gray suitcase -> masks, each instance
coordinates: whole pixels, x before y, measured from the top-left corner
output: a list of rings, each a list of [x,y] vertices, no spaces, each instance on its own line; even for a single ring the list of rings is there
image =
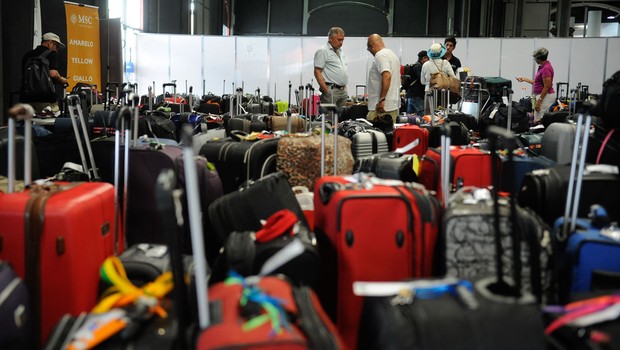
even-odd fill
[[[575,125],[571,123],[552,123],[545,131],[541,141],[541,147],[540,154],[557,162],[557,164],[569,164],[571,161],[575,136]]]
[[[382,132],[377,130],[367,129],[365,130],[354,134],[352,138],[351,150],[354,158],[356,159],[378,153],[385,153],[389,151],[387,139],[386,135]]]

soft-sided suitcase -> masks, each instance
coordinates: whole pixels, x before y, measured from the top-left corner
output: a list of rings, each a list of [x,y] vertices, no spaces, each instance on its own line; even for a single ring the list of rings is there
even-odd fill
[[[268,117],[268,129],[272,131],[287,131],[293,133],[300,133],[306,131],[306,120],[298,116],[287,116],[272,116]],[[290,124],[290,131],[288,129]]]
[[[596,290],[596,284],[601,283],[615,282],[615,288],[620,288],[620,244],[618,240],[620,236],[620,230],[617,225],[618,217],[610,217],[606,209],[606,204],[601,205],[601,201],[596,201],[597,204],[586,206],[583,200],[586,195],[592,200],[591,194],[584,185],[584,177],[587,168],[584,161],[588,145],[591,120],[591,115],[584,116],[580,114],[578,118],[573,157],[570,168],[568,181],[570,185],[567,190],[563,216],[557,219],[555,223],[554,237],[561,253],[558,257],[560,268],[562,272],[559,285],[562,292],[561,301],[567,300],[576,293],[591,292]],[[606,197],[616,199],[620,193],[617,187],[607,186]],[[588,219],[581,219],[586,216],[579,213],[585,209],[589,210]],[[605,166],[613,169],[617,176],[618,169],[613,166]]]
[[[24,192],[0,194],[0,219],[2,226],[0,233],[1,242],[0,259],[11,263],[20,277],[24,278],[31,294],[31,300],[34,330],[32,334],[35,344],[46,338],[56,321],[65,313],[78,313],[89,310],[95,305],[98,293],[99,267],[106,257],[123,250],[122,230],[116,231],[114,187],[110,184],[90,182],[86,183],[58,183],[34,185]],[[18,106],[11,110],[10,128],[14,127],[15,117],[31,117],[34,113],[30,106]]]
[[[525,175],[518,196],[520,205],[529,207],[541,216],[549,225],[553,225],[556,219],[562,215],[567,199],[567,194],[569,186],[570,165],[557,165],[550,168],[535,170]],[[578,210],[578,217],[587,217],[589,208],[593,204],[599,204],[605,207],[611,219],[615,221],[620,220],[620,206],[616,197],[620,192],[620,176],[603,168],[592,166],[586,166],[583,178],[580,204]]]
[[[354,287],[356,294],[365,295],[362,315],[358,350],[420,350],[424,349],[445,350],[496,349],[510,350],[533,349],[542,350],[546,349],[542,323],[539,308],[531,297],[516,298],[492,293],[484,284],[449,277],[442,279],[424,279],[393,283],[356,283]]]
[[[308,287],[293,287],[286,280],[275,277],[263,277],[252,282],[238,278],[232,278],[209,288],[210,303],[214,306],[212,324],[201,332],[197,340],[196,349],[202,350],[213,349],[292,349],[320,349],[331,350],[346,349],[336,329],[323,310],[314,292]]]
[[[451,161],[451,165],[450,169],[451,173],[449,179],[451,186],[450,192],[454,189],[458,189],[465,186],[486,187],[491,185],[491,158],[489,153],[475,148],[467,147],[454,146],[450,148]],[[429,148],[422,160],[420,167],[419,180],[427,189],[437,191],[437,198],[442,198],[444,189],[439,186],[439,179],[441,178],[440,155],[439,149],[433,148]]]
[[[570,123],[554,123],[547,127],[541,140],[541,147],[540,154],[555,161],[559,164],[567,164],[571,162],[571,156],[573,151],[573,147],[575,139],[575,125]]]
[[[129,177],[127,195],[127,241],[129,245],[141,243],[166,243],[164,233],[160,229],[163,221],[158,214],[153,189],[156,183],[159,172],[163,169],[173,169],[177,175],[177,188],[183,188],[185,184],[185,176],[183,172],[183,166],[182,147],[170,145],[157,145],[157,148],[152,148],[152,145],[140,145],[129,149]],[[217,198],[223,194],[222,182],[218,173],[209,166],[207,159],[201,155],[194,158],[198,172],[201,205],[206,209]],[[184,252],[189,252],[189,228],[187,227],[185,236],[186,240],[182,248]],[[209,227],[208,215],[203,215],[203,223],[205,227]],[[213,257],[208,253],[209,258]],[[187,211],[183,213],[187,216]]]
[[[321,158],[322,136],[311,134],[295,134],[288,136],[282,137],[278,143],[277,160],[277,170],[283,172],[286,176],[291,186],[304,186],[309,189],[313,189],[315,182],[321,175]],[[324,140],[326,164],[333,164],[335,158],[337,162],[337,166],[336,173],[342,175],[351,174],[353,167],[354,160],[351,151],[351,141],[343,136],[336,135],[336,153],[334,153],[334,135],[330,134],[325,136]],[[334,175],[333,168],[328,168],[325,175]]]
[[[429,132],[427,128],[424,128],[417,125],[404,125],[394,129],[393,144],[393,149],[396,150],[396,149],[411,145],[413,147],[403,153],[407,154],[417,154],[419,158],[424,155],[428,148]]]
[[[500,190],[511,192],[516,194],[520,191],[523,180],[526,174],[536,170],[549,168],[556,165],[554,161],[543,156],[536,156],[532,157],[524,154],[520,155],[514,155],[513,159],[510,163],[507,157],[502,157],[501,180]]]
[[[373,173],[379,178],[400,180],[406,182],[417,182],[417,176],[413,168],[413,160],[414,156],[409,154],[395,153],[390,153],[376,154],[374,155],[358,158],[353,167],[353,173]]]
[[[214,201],[208,208],[208,213],[214,233],[219,241],[218,250],[227,239],[229,234],[235,231],[258,231],[262,228],[261,220],[265,220],[275,213],[283,209],[289,209],[295,213],[304,226],[309,227],[308,223],[291,187],[283,173],[277,172],[260,178],[255,181],[249,181],[244,188],[228,193]]]
[[[0,348],[9,350],[16,349],[14,350],[33,348],[29,341],[32,334],[30,322],[31,310],[28,290],[24,282],[16,273],[9,263],[0,261],[0,302]]]
[[[296,214],[287,209],[282,209],[268,217],[260,230],[234,231],[229,235],[212,270],[209,280],[211,285],[225,280],[231,269],[243,277],[255,276],[259,274],[266,261],[283,250],[293,240],[300,240],[304,251],[272,271],[269,275],[284,275],[291,284],[308,286],[315,289],[319,278],[320,257],[316,246],[316,239],[314,234],[310,229],[300,222]]]
[[[318,288],[322,304],[335,322],[347,346],[352,349],[356,349],[359,319],[363,300],[353,295],[352,284],[356,281],[396,281],[411,277],[431,276],[438,226],[439,205],[437,200],[418,184],[389,181],[368,177],[365,173],[352,176],[324,176],[317,182],[314,193],[315,215],[315,230],[322,254],[322,285]]]
[[[236,191],[246,180],[256,180],[266,175],[276,171],[277,144],[280,138],[270,138],[256,141],[235,141],[230,139],[224,140],[211,140],[205,143],[200,150],[200,155],[204,156],[215,166],[222,181],[224,194]]]
[[[451,144],[456,146],[459,145],[470,145],[470,136],[468,128],[464,124],[460,122],[452,121],[445,121],[443,125],[450,127],[450,132]],[[440,129],[436,126],[430,126],[428,146],[434,148],[440,146],[441,140],[441,134]]]
[[[495,247],[494,242],[495,233],[493,225],[493,204],[490,192],[486,189],[476,189],[471,192],[462,190],[451,196],[443,217],[443,235],[444,243],[446,275],[471,280],[495,275],[494,254]],[[552,249],[550,239],[550,228],[533,211],[517,207],[518,231],[522,245],[520,262],[529,268],[522,270],[523,289],[535,296],[539,302],[546,301],[553,297],[552,284]],[[510,222],[510,209],[505,199],[500,202],[500,229],[502,237],[503,259],[508,262],[512,262],[512,226]],[[512,276],[514,267],[513,263],[504,263],[505,275]]]

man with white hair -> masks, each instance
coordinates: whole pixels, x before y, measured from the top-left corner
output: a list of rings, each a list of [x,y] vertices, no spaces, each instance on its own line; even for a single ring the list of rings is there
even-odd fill
[[[67,78],[61,76],[59,72],[57,54],[60,48],[65,47],[56,33],[49,32],[44,34],[40,45],[25,54],[22,59],[22,83],[20,95],[20,100],[33,106],[36,112],[40,113],[44,110],[57,116],[60,112],[55,84],[63,86],[67,83]],[[44,89],[39,86],[32,86],[33,84],[40,85],[37,80],[41,76],[38,74],[33,74],[34,65],[40,65],[40,62],[48,62],[48,75],[51,80],[49,88]]]
[[[342,47],[345,37],[345,33],[343,29],[339,27],[332,27],[328,33],[328,42],[326,46],[318,50],[314,56],[314,75],[319,85],[321,103],[333,103],[340,108],[344,107],[348,98],[348,94],[346,86],[348,82],[346,59],[342,51]]]

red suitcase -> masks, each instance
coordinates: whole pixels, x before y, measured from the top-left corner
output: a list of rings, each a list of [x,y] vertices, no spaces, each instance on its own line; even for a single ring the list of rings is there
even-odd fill
[[[110,183],[87,183],[57,183],[35,184],[25,191],[16,193],[0,193],[0,259],[11,263],[20,277],[24,278],[31,294],[34,333],[37,343],[46,338],[56,322],[66,313],[78,314],[83,311],[88,311],[97,303],[100,265],[106,257],[115,253],[115,241],[119,242],[121,251],[123,238],[115,239],[115,235],[122,235],[115,230],[115,209],[114,188]],[[10,111],[9,128],[14,128],[14,117],[30,114],[24,108]],[[9,173],[9,182],[15,181]]]
[[[451,163],[451,175],[449,179],[452,188],[460,188],[466,186],[487,187],[492,185],[491,170],[491,157],[489,153],[476,148],[456,146],[450,147]],[[442,198],[442,190],[439,181],[441,177],[440,162],[440,150],[437,148],[429,148],[422,159],[420,169],[418,176],[419,182],[424,185],[427,189],[436,191],[437,198]]]
[[[413,147],[402,153],[407,154],[417,154],[420,158],[424,155],[428,148],[429,136],[429,130],[416,125],[408,125],[410,124],[395,128],[393,139],[393,149],[395,150],[406,146]],[[409,145],[418,139],[417,143],[410,146]]]
[[[346,345],[352,349],[356,348],[358,323],[361,315],[362,298],[353,295],[352,283],[356,281],[398,281],[406,278],[431,276],[433,270],[432,261],[437,237],[440,209],[438,201],[419,185],[391,180],[381,180],[361,174],[362,181],[357,182],[353,176],[328,176],[320,178],[315,186],[315,231],[321,244],[323,285],[318,288],[323,305],[335,321]]]

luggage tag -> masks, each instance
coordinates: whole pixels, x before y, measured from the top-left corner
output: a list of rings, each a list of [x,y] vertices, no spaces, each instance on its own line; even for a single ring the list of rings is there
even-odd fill
[[[415,298],[422,299],[433,299],[445,294],[452,294],[466,306],[470,309],[477,309],[478,303],[474,295],[472,283],[466,280],[461,280],[454,277],[446,277],[446,278],[434,280],[418,280],[406,282],[353,282],[353,293],[358,296],[381,297],[394,297],[391,301],[391,305],[402,305],[411,304]]]

